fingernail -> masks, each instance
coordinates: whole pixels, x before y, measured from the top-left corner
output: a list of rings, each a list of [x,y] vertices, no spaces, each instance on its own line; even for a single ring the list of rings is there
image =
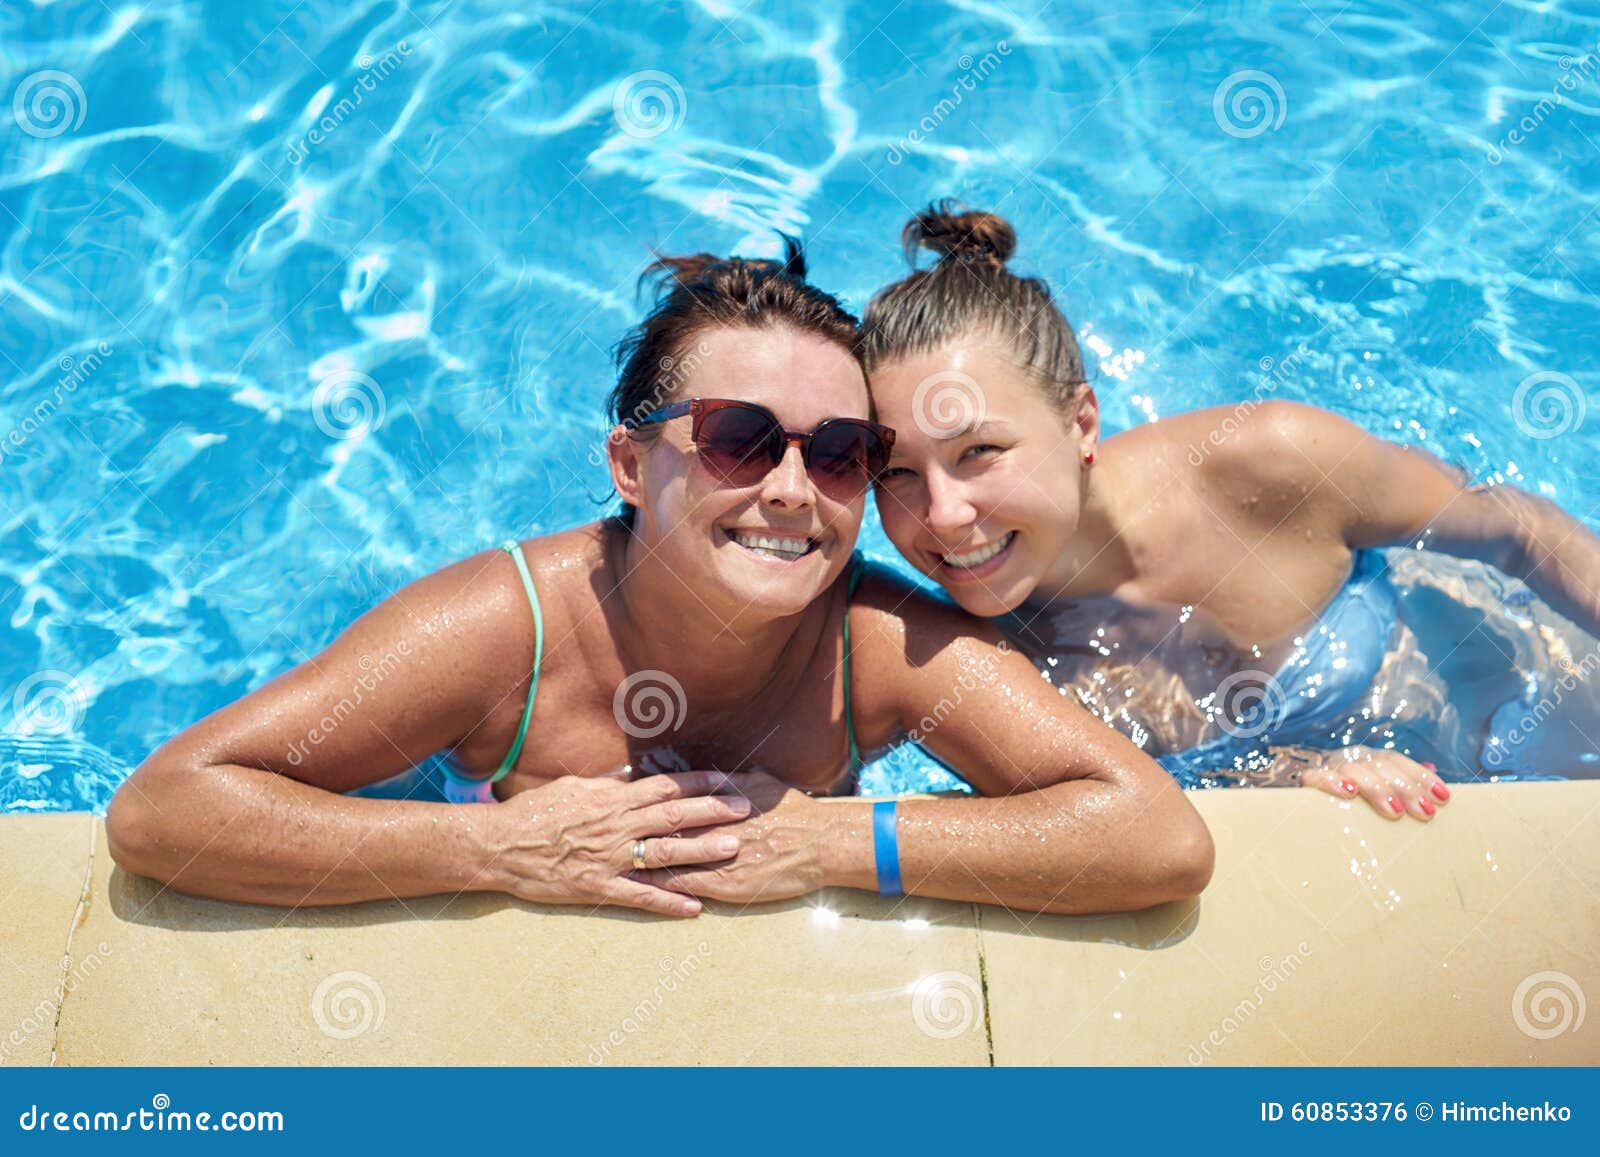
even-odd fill
[[[701,909],[701,905],[699,901],[690,899],[684,902],[681,906],[681,910],[683,914],[692,916],[698,914]]]
[[[748,798],[741,796],[729,798],[728,804],[730,811],[740,815],[747,814],[751,809],[751,804]]]
[[[1340,782],[1341,789],[1347,794],[1355,794],[1358,790],[1357,785],[1352,781],[1345,779]]]
[[[1400,800],[1394,796],[1390,796],[1387,801],[1391,809],[1397,814],[1404,814],[1404,808]]]
[[[734,855],[739,849],[739,840],[734,837],[722,837],[715,840],[713,847],[716,852],[723,855]]]
[[[1436,765],[1433,763],[1424,762],[1420,764],[1420,765],[1431,770],[1436,770]]]
[[[1448,801],[1450,797],[1450,793],[1447,787],[1441,782],[1436,782],[1431,785],[1431,791],[1434,796],[1441,801]]]
[[[1437,809],[1431,802],[1426,799],[1419,799],[1418,803],[1425,815],[1431,816],[1435,814]]]

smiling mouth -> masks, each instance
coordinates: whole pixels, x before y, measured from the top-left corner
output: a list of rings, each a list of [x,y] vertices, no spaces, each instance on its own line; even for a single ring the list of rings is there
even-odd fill
[[[1005,551],[1011,544],[1017,532],[1011,531],[992,543],[961,554],[934,554],[943,566],[959,570],[970,570],[990,561]]]
[[[783,561],[791,561],[801,558],[817,549],[818,540],[801,536],[771,534],[728,528],[725,532],[730,541],[736,545],[761,557]]]

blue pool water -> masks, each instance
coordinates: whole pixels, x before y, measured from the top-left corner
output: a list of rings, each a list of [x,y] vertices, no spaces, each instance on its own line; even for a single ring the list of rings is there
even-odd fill
[[[358,613],[406,581],[495,541],[595,518],[609,497],[594,448],[612,344],[639,313],[632,284],[651,249],[774,252],[778,228],[806,236],[815,280],[857,308],[900,267],[894,238],[911,208],[948,193],[1006,213],[1022,236],[1021,264],[1050,278],[1082,334],[1112,428],[1261,391],[1326,405],[1375,430],[1550,497],[1596,526],[1600,413],[1584,416],[1600,350],[1600,15],[1593,6],[1337,0],[1145,6],[1111,15],[1092,3],[638,4],[460,0],[397,2],[0,3],[0,808],[97,810],[140,758],[175,731],[316,652]],[[1484,723],[1541,661],[1538,625],[1521,591],[1472,571],[1414,575],[1416,697],[1433,705],[1400,740],[1459,779],[1477,776]],[[868,787],[938,786],[949,781],[914,759],[873,768]],[[1575,748],[1520,771],[1572,771]],[[894,558],[874,522],[868,548]]]

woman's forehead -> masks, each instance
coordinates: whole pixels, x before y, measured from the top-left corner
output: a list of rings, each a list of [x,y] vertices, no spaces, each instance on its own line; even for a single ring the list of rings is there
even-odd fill
[[[754,402],[771,408],[787,426],[806,428],[826,418],[840,416],[866,417],[868,400],[864,376],[852,355],[836,343],[786,326],[755,328],[727,328],[704,332],[680,360],[681,364],[698,355],[698,360],[687,377],[685,393]]]

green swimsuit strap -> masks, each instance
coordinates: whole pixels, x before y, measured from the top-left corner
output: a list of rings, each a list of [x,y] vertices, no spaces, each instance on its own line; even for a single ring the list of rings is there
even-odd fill
[[[535,649],[530,686],[525,707],[515,739],[498,770],[487,782],[493,783],[507,775],[514,766],[524,742],[532,715],[539,679],[545,633],[540,606],[532,578],[519,543],[513,539],[507,539],[500,547],[513,557],[532,610],[536,633]]]
[[[849,749],[850,766],[852,770],[860,768],[862,762],[853,724],[850,687],[851,653],[849,626],[849,598],[853,596],[865,569],[865,559],[857,553],[852,555],[847,588],[847,603],[844,617],[842,675],[844,698],[844,711]]]

